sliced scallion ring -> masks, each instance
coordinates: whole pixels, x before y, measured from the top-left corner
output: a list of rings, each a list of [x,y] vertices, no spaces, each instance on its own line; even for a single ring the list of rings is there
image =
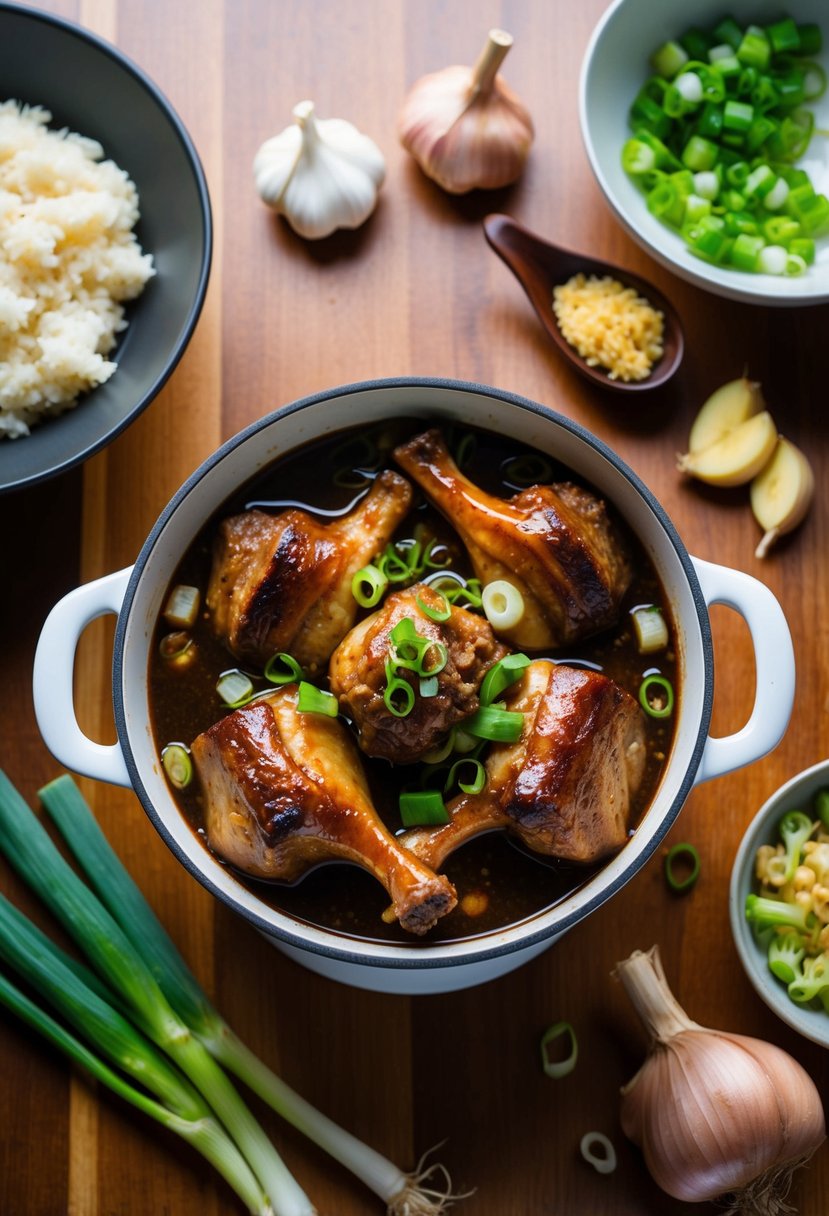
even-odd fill
[[[452,609],[448,599],[442,591],[431,586],[424,597],[423,593],[417,595],[416,604],[426,617],[434,622],[444,622],[450,618]]]
[[[192,763],[188,749],[181,743],[171,743],[163,748],[161,754],[162,765],[170,782],[176,789],[183,790],[191,783],[193,774]]]
[[[578,1044],[575,1032],[571,1024],[566,1021],[559,1021],[548,1028],[543,1035],[540,1042],[542,1065],[545,1074],[554,1079],[559,1079],[571,1073],[575,1068],[578,1056]],[[550,1059],[549,1045],[565,1036],[569,1039],[569,1049],[566,1057],[559,1059]]]
[[[456,783],[461,792],[473,795],[479,794],[483,789],[486,783],[486,771],[482,762],[471,757],[463,757],[455,762],[450,769],[444,785],[444,796],[448,795]],[[464,768],[470,770],[473,776],[465,781],[461,780],[458,774],[463,772]]]
[[[546,458],[537,453],[528,453],[510,458],[502,465],[501,475],[505,481],[521,488],[525,488],[534,485],[549,482],[552,476],[552,466]]]
[[[592,1131],[585,1134],[580,1141],[580,1152],[584,1160],[594,1168],[599,1174],[609,1174],[615,1171],[617,1164],[617,1158],[612,1142],[603,1133]]]
[[[399,796],[399,810],[402,823],[406,827],[426,826],[448,824],[450,820],[441,793],[435,790],[403,791]]]
[[[666,880],[673,891],[680,893],[687,891],[696,883],[700,872],[700,861],[699,854],[695,846],[685,841],[672,846],[665,857],[665,872]],[[678,875],[675,868],[679,864],[685,872]]]
[[[520,738],[524,723],[524,714],[506,710],[493,706],[481,706],[472,716],[463,722],[463,731],[467,734],[479,739],[486,739],[492,741],[514,743]]]
[[[414,707],[415,701],[415,693],[408,681],[397,675],[394,663],[390,660],[386,661],[386,686],[383,696],[386,707],[393,716],[401,718],[408,716]]]
[[[234,709],[239,708],[247,703],[254,693],[254,686],[250,678],[243,672],[238,669],[231,669],[221,674],[215,685],[216,692],[228,707]]]
[[[667,648],[669,637],[666,621],[658,605],[639,606],[631,612],[631,616],[636,637],[637,647],[640,654],[652,653]]]
[[[272,684],[280,686],[301,681],[303,674],[301,666],[289,653],[279,652],[270,658],[264,669],[264,676]]]
[[[455,748],[455,730],[453,729],[449,734],[444,742],[438,746],[423,754],[421,758],[424,764],[429,765],[439,765],[449,757]]]
[[[370,564],[360,569],[353,575],[351,585],[352,595],[359,605],[366,608],[374,607],[379,603],[385,589],[389,583],[389,579],[386,574],[375,566]]]
[[[162,614],[167,623],[180,629],[192,628],[197,620],[200,603],[200,592],[198,588],[182,584],[178,584],[172,589],[166,603]]]
[[[675,700],[673,686],[667,678],[658,674],[654,674],[645,678],[639,688],[639,700],[642,707],[649,716],[658,719],[666,719],[672,715]]]
[[[486,584],[480,596],[484,612],[492,627],[497,631],[509,630],[519,623],[524,614],[525,606],[522,593],[513,584],[506,580],[499,579]]]
[[[521,678],[522,674],[531,661],[524,653],[514,653],[503,658],[488,670],[481,685],[479,696],[481,706],[488,706],[498,699],[503,691]]]
[[[163,637],[159,645],[159,652],[162,658],[168,663],[175,664],[183,660],[188,653],[195,645],[191,634],[185,630],[179,630],[168,634]]]
[[[334,718],[338,716],[338,702],[336,697],[329,692],[320,689],[309,682],[301,681],[298,686],[297,703],[297,712],[302,713],[315,713]]]

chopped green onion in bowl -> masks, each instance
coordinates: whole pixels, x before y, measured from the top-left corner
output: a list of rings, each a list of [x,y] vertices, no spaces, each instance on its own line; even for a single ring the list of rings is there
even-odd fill
[[[629,115],[630,137],[621,149],[622,170],[642,189],[649,212],[683,237],[691,252],[704,261],[733,270],[779,276],[802,276],[811,261],[789,244],[829,233],[829,200],[795,162],[806,154],[816,128],[811,106],[826,90],[826,73],[812,58],[823,46],[819,28],[813,25],[798,25],[789,17],[769,25],[742,27],[731,19],[710,31],[690,30],[658,47],[651,59],[652,72],[631,104]],[[786,240],[777,240],[765,230],[770,215],[786,217]],[[726,28],[729,40],[719,39],[716,31]]]

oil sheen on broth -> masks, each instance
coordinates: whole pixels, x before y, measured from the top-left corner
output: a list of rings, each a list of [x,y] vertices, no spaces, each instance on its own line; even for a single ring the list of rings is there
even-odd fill
[[[346,513],[367,488],[374,472],[392,463],[387,454],[397,443],[425,428],[424,421],[400,419],[367,433],[359,428],[306,444],[284,457],[230,498],[207,524],[185,554],[171,581],[207,589],[215,527],[221,519],[252,506],[277,511],[290,504],[325,517]],[[596,867],[579,866],[534,854],[500,831],[475,838],[448,858],[443,870],[457,888],[459,905],[422,939],[427,944],[472,936],[524,920],[558,903],[595,873]],[[416,949],[421,942],[381,917],[389,898],[376,880],[356,866],[336,862],[319,867],[293,886],[238,876],[258,897],[294,917],[352,937],[389,941]],[[158,752],[170,742],[188,744],[228,711],[216,693],[216,678],[236,662],[212,631],[204,608],[192,632],[197,658],[183,671],[161,659],[158,645],[170,627],[159,619],[149,667],[152,725]],[[635,696],[645,674],[660,672],[678,689],[677,657],[672,646],[652,657],[638,653],[630,613],[639,604],[659,605],[674,637],[671,613],[656,573],[637,541],[628,533],[635,575],[623,602],[617,627],[547,657],[602,671]],[[480,429],[442,427],[464,473],[488,492],[508,497],[535,481],[579,480],[565,467],[501,436]],[[636,824],[651,801],[670,751],[675,715],[668,719],[646,717],[647,759],[645,775],[632,808],[631,823]],[[414,506],[393,539],[409,538],[419,523],[453,552],[452,568],[467,577],[473,574],[462,546],[444,518],[417,495]],[[402,831],[396,797],[402,784],[399,773],[385,761],[361,757],[377,808],[392,833]],[[188,823],[207,847],[197,778],[186,789],[172,791]]]

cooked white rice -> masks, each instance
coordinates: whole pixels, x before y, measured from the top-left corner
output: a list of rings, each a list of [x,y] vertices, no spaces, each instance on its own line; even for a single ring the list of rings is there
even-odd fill
[[[136,297],[154,272],[151,256],[143,253],[132,231],[139,215],[137,190],[127,174],[110,160],[102,160],[103,150],[98,142],[64,130],[58,132],[46,128],[51,116],[45,109],[10,101],[0,104],[0,438],[27,435],[31,425],[71,408],[82,393],[110,378],[117,365],[107,358],[125,324],[122,302]]]

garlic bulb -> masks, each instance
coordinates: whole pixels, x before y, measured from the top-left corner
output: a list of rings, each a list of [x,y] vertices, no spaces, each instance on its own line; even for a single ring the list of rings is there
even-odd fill
[[[404,147],[413,155],[424,172],[450,193],[464,193],[476,188],[497,188],[515,181],[522,171],[534,134],[532,121],[527,110],[516,95],[497,74],[498,68],[512,44],[512,38],[505,30],[490,30],[486,47],[474,68],[453,66],[424,77],[414,85],[405,101],[399,117],[399,134]]]
[[[385,161],[377,145],[350,123],[340,119],[316,119],[312,101],[302,101],[293,108],[294,124],[263,143],[254,160],[254,175],[257,189],[264,202],[284,216],[298,234],[311,240],[326,237],[339,228],[353,229],[360,226],[374,210],[378,191],[385,177]]]
[[[818,1091],[807,1072],[789,1055],[777,1047],[753,1038],[706,1029],[689,1019],[668,988],[656,946],[647,954],[637,951],[615,970],[652,1037],[651,1052],[640,1070],[622,1090],[621,1122],[625,1134],[642,1149],[652,1178],[671,1196],[687,1202],[705,1202],[727,1194],[734,1199],[729,1211],[750,1216],[772,1216],[793,1210],[784,1201],[793,1170],[807,1159],[825,1138],[824,1116]]]

